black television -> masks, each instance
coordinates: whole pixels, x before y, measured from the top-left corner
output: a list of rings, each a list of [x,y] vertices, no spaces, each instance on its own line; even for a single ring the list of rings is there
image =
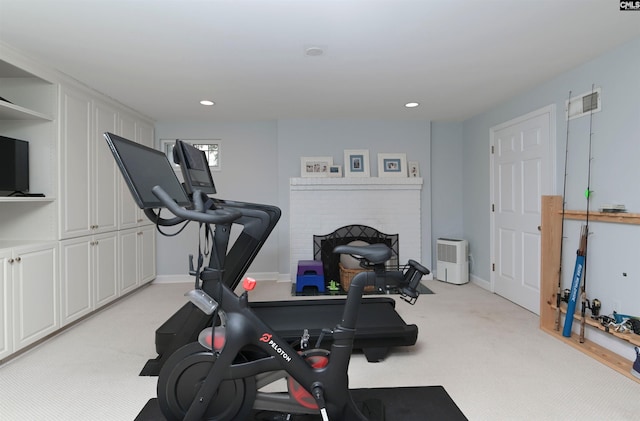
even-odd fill
[[[111,133],[106,132],[104,136],[111,150],[137,205],[142,209],[160,208],[164,206],[151,190],[157,185],[163,188],[176,203],[181,206],[191,206],[191,202],[186,194],[165,154],[161,152]]]
[[[216,188],[210,170],[208,161],[205,152],[184,141],[177,140],[173,150],[174,157],[174,161],[180,165],[184,179],[184,187],[188,194],[193,194],[193,190],[199,190],[206,194],[216,194]]]
[[[27,141],[15,139],[10,137],[0,136],[0,191],[4,192],[8,192],[12,195],[25,195],[29,190],[29,145]]]

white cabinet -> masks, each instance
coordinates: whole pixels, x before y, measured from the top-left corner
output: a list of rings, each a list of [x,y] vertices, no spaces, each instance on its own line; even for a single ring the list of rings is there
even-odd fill
[[[30,192],[44,193],[46,197],[3,197],[10,192],[0,192],[0,325],[0,360],[56,331],[61,327],[94,311],[155,277],[155,228],[134,203],[102,133],[109,131],[153,147],[154,126],[142,115],[54,70],[41,65],[0,43],[0,95],[9,101],[0,101],[0,135],[28,141],[30,160]]]
[[[90,236],[86,236],[62,241],[60,247],[61,273],[65,275],[61,278],[60,298],[61,306],[61,325],[63,326],[88,314],[94,310],[118,297],[117,278],[117,232],[111,232]]]
[[[94,235],[92,259],[93,261],[92,286],[94,291],[93,296],[95,307],[98,308],[114,300],[119,296],[118,281],[118,241],[116,232]]]
[[[83,92],[67,87],[60,87],[60,94],[60,193],[60,238],[67,238],[90,234],[92,225],[90,203],[91,191],[90,176],[92,167],[91,158],[91,98]]]
[[[143,212],[136,204],[124,180],[120,180],[120,229],[128,229],[151,223],[146,217]],[[152,125],[143,122],[135,119],[127,114],[122,113],[119,115],[120,121],[120,135],[129,140],[137,142],[149,147],[153,147],[154,137],[154,129]]]
[[[92,217],[94,232],[98,233],[117,230],[118,226],[117,216],[119,189],[119,183],[121,176],[112,154],[104,137],[105,132],[114,132],[117,127],[117,110],[107,104],[93,100],[94,124],[93,137],[91,142],[92,150],[92,161],[93,167],[91,188]]]
[[[0,250],[0,360],[13,353],[12,322],[12,301],[11,278],[11,265],[8,261],[12,258],[12,254],[10,250]]]
[[[116,164],[102,135],[106,131],[115,132],[117,121],[117,111],[105,104],[92,100],[91,96],[80,90],[63,85],[60,89],[60,131],[61,135],[60,148],[60,238],[69,238],[101,232],[117,230],[117,213],[118,181]]]
[[[120,288],[122,295],[154,279],[156,275],[155,225],[148,225],[137,228],[120,231],[119,252],[120,252],[121,282]]]
[[[23,246],[12,249],[12,254],[9,259],[13,299],[12,303],[13,309],[13,338],[14,352],[44,337],[58,329],[58,308],[57,243],[48,243],[46,244]]]
[[[156,229],[155,225],[147,225],[139,228],[138,232],[139,256],[139,269],[140,283],[141,285],[152,281],[156,276]]]

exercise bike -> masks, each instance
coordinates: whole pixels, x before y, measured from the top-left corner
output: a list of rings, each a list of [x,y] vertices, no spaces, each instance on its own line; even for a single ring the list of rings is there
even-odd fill
[[[331,330],[332,342],[330,349],[312,347],[305,332],[301,333],[299,350],[277,335],[249,306],[249,293],[256,283],[246,279],[243,283],[245,291],[239,296],[221,281],[220,272],[224,269],[211,263],[197,274],[201,280],[216,283],[209,289],[210,295],[198,287],[187,294],[192,303],[219,322],[201,332],[198,341],[184,346],[171,355],[160,371],[157,390],[160,409],[168,420],[238,420],[249,419],[258,411],[282,414],[288,419],[304,414],[321,414],[323,420],[365,420],[369,419],[355,403],[350,393],[347,373],[354,339],[356,322],[364,288],[369,285],[379,287],[384,280],[377,271],[360,272],[352,280],[345,303],[341,321]],[[229,223],[235,217],[229,211],[205,208],[202,195],[196,191],[193,196],[193,210],[182,207],[158,185],[151,190],[161,203],[179,218],[207,225]],[[422,276],[430,271],[414,261],[410,261],[403,275],[402,295],[414,303],[419,294],[417,289]],[[363,256],[371,262],[383,262],[389,259],[391,252],[388,247],[378,244],[367,246],[338,246],[334,252]],[[287,392],[267,392],[263,390],[266,386],[283,379],[287,382]]]

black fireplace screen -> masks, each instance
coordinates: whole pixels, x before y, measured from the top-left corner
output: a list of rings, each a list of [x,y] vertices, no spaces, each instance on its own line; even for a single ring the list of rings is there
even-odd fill
[[[326,282],[332,280],[338,282],[340,279],[339,269],[340,255],[333,253],[333,249],[337,246],[347,244],[357,240],[365,241],[370,244],[379,243],[385,243],[392,251],[391,258],[385,263],[388,270],[399,270],[398,245],[398,234],[385,234],[371,227],[363,225],[349,225],[337,229],[333,232],[326,235],[313,235],[314,249],[314,260],[319,260],[323,262],[323,269]]]

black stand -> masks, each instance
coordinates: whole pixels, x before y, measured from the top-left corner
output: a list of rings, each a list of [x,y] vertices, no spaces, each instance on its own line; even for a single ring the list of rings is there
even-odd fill
[[[431,420],[468,421],[464,415],[442,386],[428,386],[424,387],[414,387],[355,389],[350,392],[363,413],[373,421],[418,421]],[[134,421],[160,421],[165,419],[160,411],[156,398],[149,400]],[[261,411],[253,413],[253,421],[264,421],[283,420],[282,415]],[[321,420],[320,415],[299,415],[289,419],[297,421],[312,421]]]
[[[44,197],[46,196],[42,193],[27,193],[20,191],[15,191],[10,194],[6,197]]]

